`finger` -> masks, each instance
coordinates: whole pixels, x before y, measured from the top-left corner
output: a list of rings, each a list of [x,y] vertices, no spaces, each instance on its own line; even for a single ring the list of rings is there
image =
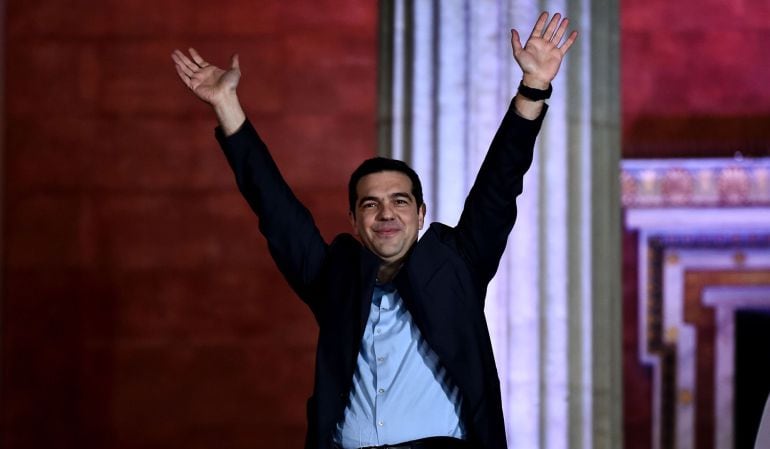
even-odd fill
[[[179,50],[174,50],[174,54],[177,58],[179,64],[191,70],[197,70],[198,68],[197,64],[190,60],[184,53]]]
[[[552,17],[544,33],[543,37],[547,40],[552,40],[559,24],[561,16],[558,12],[552,16]]]
[[[569,49],[576,40],[578,36],[578,32],[577,31],[573,31],[561,47],[559,47],[562,52],[562,54],[566,54]]]
[[[542,12],[537,20],[530,36],[530,38],[535,37],[542,37],[543,31],[546,21],[548,17],[548,12]]]
[[[239,70],[240,68],[239,59],[239,55],[236,53],[235,55],[234,53],[231,59],[231,69],[235,69]]]
[[[179,76],[182,81],[187,87],[192,89],[191,84],[191,79],[177,64],[175,67],[177,72]]]
[[[183,57],[182,59],[183,54],[177,50],[172,54],[172,58],[178,71],[182,71],[187,77],[192,77],[195,71],[192,69],[185,63]],[[195,68],[197,69],[197,65]]]
[[[559,45],[560,42],[566,32],[567,28],[568,28],[569,20],[565,18],[560,24],[553,37],[552,41],[555,45]]]
[[[209,65],[200,55],[194,48],[190,48],[189,51],[191,56],[193,60],[199,67],[203,68]]]
[[[515,56],[521,51],[522,47],[522,46],[518,32],[515,29],[511,29],[511,43],[513,51],[514,56]]]
[[[195,71],[199,69],[199,66],[192,61],[182,52],[178,50],[175,50],[174,54],[176,55],[182,65],[183,65],[192,71]]]

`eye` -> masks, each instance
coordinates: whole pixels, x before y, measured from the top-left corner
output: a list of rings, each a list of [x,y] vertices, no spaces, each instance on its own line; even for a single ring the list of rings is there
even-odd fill
[[[370,201],[368,202],[362,203],[361,206],[362,209],[371,209],[375,207],[376,207],[376,203],[372,201]]]
[[[395,204],[401,206],[408,205],[409,203],[409,201],[405,199],[401,198],[395,200]]]

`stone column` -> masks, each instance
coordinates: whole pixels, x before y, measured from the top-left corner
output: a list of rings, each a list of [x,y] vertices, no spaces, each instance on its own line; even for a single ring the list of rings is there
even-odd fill
[[[618,181],[619,142],[618,33],[617,1],[563,0],[545,3],[529,0],[381,0],[381,41],[379,153],[409,162],[423,178],[429,220],[455,225],[466,194],[521,77],[510,48],[510,28],[516,28],[525,40],[541,9],[564,12],[581,34],[556,80],[548,114],[537,145],[533,167],[525,178],[524,193],[518,203],[520,214],[498,272],[489,289],[486,310],[500,375],[510,448],[618,448],[622,447],[620,240]]]

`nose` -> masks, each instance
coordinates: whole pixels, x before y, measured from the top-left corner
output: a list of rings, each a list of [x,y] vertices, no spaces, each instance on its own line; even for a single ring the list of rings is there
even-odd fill
[[[394,218],[394,214],[391,206],[387,203],[386,203],[379,209],[379,213],[378,214],[377,219],[383,221],[388,221],[393,219]]]

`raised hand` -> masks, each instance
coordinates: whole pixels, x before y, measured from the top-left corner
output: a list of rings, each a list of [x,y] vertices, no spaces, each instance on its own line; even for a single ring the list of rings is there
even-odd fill
[[[512,28],[511,42],[513,51],[513,55],[523,72],[523,81],[526,86],[538,89],[546,89],[558,72],[564,56],[577,38],[577,31],[573,31],[562,44],[561,41],[566,33],[569,22],[566,18],[562,19],[560,14],[555,14],[548,23],[548,12],[543,12],[539,17],[530,36],[523,47],[521,43],[518,32]]]
[[[178,50],[174,50],[171,56],[178,74],[183,83],[200,99],[213,107],[220,123],[226,135],[230,135],[239,129],[246,118],[237,97],[236,90],[241,76],[238,55],[232,55],[231,66],[228,70],[224,70],[205,61],[194,48],[189,48],[190,57]]]
[[[213,105],[220,101],[223,101],[225,96],[235,93],[241,75],[237,53],[232,57],[230,70],[224,70],[205,61],[194,48],[189,48],[190,58],[179,50],[174,50],[171,56],[178,74],[183,83],[199,98],[205,102]]]

